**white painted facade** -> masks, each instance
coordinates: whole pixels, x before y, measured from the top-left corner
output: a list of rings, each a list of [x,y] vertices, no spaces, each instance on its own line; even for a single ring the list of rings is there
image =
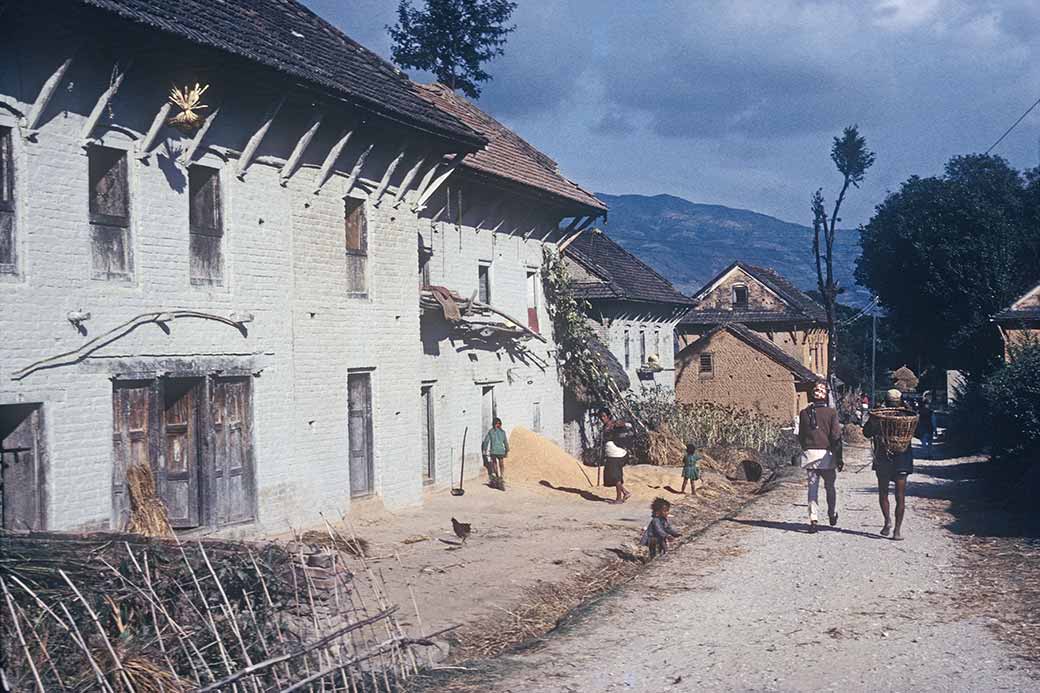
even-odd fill
[[[468,426],[467,475],[478,473],[482,388],[494,386],[498,413],[509,426],[534,426],[534,402],[540,403],[541,431],[551,438],[562,438],[562,394],[552,362],[552,343],[529,342],[546,369],[513,361],[502,351],[467,350],[461,341],[439,340],[439,356],[425,352],[420,326],[417,235],[434,249],[429,279],[469,296],[476,288],[478,263],[491,263],[493,304],[520,316],[526,315],[526,273],[541,266],[542,232],[523,241],[523,225],[539,211],[529,203],[518,204],[498,232],[474,230],[475,221],[431,221],[431,209],[413,211],[421,181],[451,145],[410,129],[336,107],[328,110],[294,173],[284,163],[314,121],[315,108],[308,95],[270,75],[259,96],[254,83],[226,78],[204,101],[221,107],[191,161],[220,170],[223,223],[223,280],[217,285],[198,285],[189,278],[189,206],[186,168],[176,160],[192,147],[191,138],[165,125],[147,153],[139,148],[163,101],[171,76],[144,66],[131,69],[97,124],[84,138],[88,117],[111,82],[112,65],[86,50],[76,55],[32,134],[23,127],[42,86],[69,54],[64,42],[26,41],[0,47],[0,128],[10,128],[14,179],[16,259],[14,271],[0,275],[0,406],[33,403],[42,412],[41,448],[46,450],[42,525],[51,530],[109,529],[114,521],[113,383],[131,378],[246,376],[252,390],[251,437],[255,485],[255,521],[240,526],[241,533],[283,529],[337,517],[351,508],[346,384],[350,373],[370,373],[372,386],[373,494],[391,509],[420,502],[424,491],[420,426],[420,387],[432,384],[435,402],[436,487],[457,479],[462,432]],[[127,279],[95,279],[88,200],[87,144],[127,150],[131,268]],[[368,233],[367,294],[359,297],[346,291],[343,196],[365,199]],[[196,311],[224,319],[183,317],[147,322],[92,349],[90,342],[139,315]],[[243,173],[243,152],[281,93],[290,94]],[[349,129],[355,132],[318,194],[320,167],[336,141]],[[375,204],[388,164],[404,148],[406,153]],[[354,187],[345,189],[357,160],[371,146]],[[34,369],[32,364],[67,352],[63,365]],[[420,157],[426,157],[404,193],[399,189]],[[89,312],[80,332],[67,316]],[[546,233],[556,226],[541,216]]]

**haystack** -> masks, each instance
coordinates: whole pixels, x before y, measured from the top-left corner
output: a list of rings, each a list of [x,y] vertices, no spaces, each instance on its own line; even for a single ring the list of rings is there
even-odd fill
[[[173,535],[164,503],[157,495],[154,477],[148,464],[136,463],[127,468],[127,479],[131,509],[126,530],[131,533],[154,537],[168,537]]]
[[[650,431],[647,435],[648,440],[647,451],[647,463],[652,465],[665,466],[682,465],[686,452],[686,445],[666,426],[661,426],[658,430]]]

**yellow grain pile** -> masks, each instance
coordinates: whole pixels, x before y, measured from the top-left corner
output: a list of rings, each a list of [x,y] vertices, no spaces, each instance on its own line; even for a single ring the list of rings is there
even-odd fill
[[[596,468],[586,467],[575,458],[551,441],[518,425],[512,431],[509,442],[510,450],[506,462],[506,481],[528,482],[538,484],[544,480],[554,486],[587,489],[594,487],[596,480]]]
[[[134,464],[127,468],[127,479],[131,509],[126,531],[133,533],[156,537],[173,536],[168,519],[167,511],[163,502],[157,495],[154,478],[150,468],[144,464]]]

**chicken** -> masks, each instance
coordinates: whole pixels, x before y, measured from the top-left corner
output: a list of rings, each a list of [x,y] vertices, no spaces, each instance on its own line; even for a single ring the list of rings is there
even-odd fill
[[[453,530],[456,536],[464,542],[468,537],[471,534],[472,528],[470,523],[465,523],[459,522],[455,517],[451,518]]]

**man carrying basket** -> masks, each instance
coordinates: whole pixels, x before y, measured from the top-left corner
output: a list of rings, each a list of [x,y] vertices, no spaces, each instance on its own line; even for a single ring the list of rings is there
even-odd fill
[[[887,537],[892,530],[892,540],[902,541],[901,529],[905,511],[905,496],[907,477],[913,472],[912,433],[916,429],[917,417],[902,405],[902,394],[897,388],[886,392],[884,408],[871,412],[863,430],[864,436],[872,440],[873,458],[873,468],[877,478],[880,508],[883,515],[884,524],[880,533]],[[896,506],[894,532],[891,523],[889,497],[889,485],[895,483]]]

